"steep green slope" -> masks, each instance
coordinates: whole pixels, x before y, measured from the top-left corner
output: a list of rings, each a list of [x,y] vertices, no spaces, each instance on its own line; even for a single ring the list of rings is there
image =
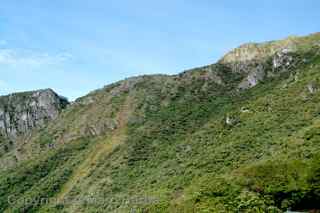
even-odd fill
[[[35,131],[20,148],[19,153],[25,158],[16,166],[0,174],[0,210],[7,212],[127,212],[135,210],[139,212],[280,212],[288,209],[299,210],[320,210],[320,160],[320,95],[320,34],[315,34],[308,37],[297,38],[259,45],[239,47],[216,64],[191,70],[175,76],[143,76],[125,80],[96,91],[78,100],[60,115],[58,119],[39,132]],[[259,53],[254,55],[242,54],[255,51]]]

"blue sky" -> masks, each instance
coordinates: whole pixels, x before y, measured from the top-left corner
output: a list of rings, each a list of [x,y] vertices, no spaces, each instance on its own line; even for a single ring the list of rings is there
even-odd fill
[[[0,95],[18,91],[31,90],[43,88],[52,88],[62,95],[66,96],[72,100],[102,86],[130,76],[159,73],[175,74],[186,69],[213,63],[229,50],[246,42],[257,42],[284,38],[290,35],[304,35],[315,32],[320,31],[320,0],[245,0],[239,1],[223,0],[218,1],[212,0],[163,0],[159,1],[141,0],[2,0],[0,6]]]

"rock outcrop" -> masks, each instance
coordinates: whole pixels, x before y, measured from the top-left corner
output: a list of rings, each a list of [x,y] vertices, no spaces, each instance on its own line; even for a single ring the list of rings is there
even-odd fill
[[[0,96],[0,136],[13,140],[17,137],[26,133],[32,129],[36,127],[40,127],[46,124],[47,121],[51,120],[56,118],[61,110],[66,107],[68,103],[68,99],[58,96],[53,90],[49,89],[42,90],[12,94],[5,96]]]
[[[290,69],[300,64],[305,63],[310,59],[306,58],[302,58],[296,57],[295,53],[299,50],[301,52],[308,51],[317,46],[318,42],[317,38],[318,34],[314,34],[307,38],[297,37],[291,36],[284,40],[267,42],[259,44],[257,43],[250,43],[242,45],[226,54],[218,63],[222,64],[232,70],[233,73],[237,73],[243,76],[243,79],[238,86],[239,90],[247,89],[255,86],[260,82],[264,81],[266,78],[275,76],[279,73],[290,71]]]

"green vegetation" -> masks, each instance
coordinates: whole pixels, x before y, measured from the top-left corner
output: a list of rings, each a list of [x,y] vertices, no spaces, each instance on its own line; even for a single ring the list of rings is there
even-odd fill
[[[85,152],[85,149],[91,140],[85,139],[82,140],[73,142],[57,150],[51,150],[47,152],[45,157],[40,157],[37,161],[31,160],[26,162],[22,165],[8,171],[0,176],[0,210],[3,212],[6,208],[8,212],[18,212],[23,209],[26,211],[36,210],[39,206],[36,200],[42,198],[49,198],[55,194],[63,183],[67,180],[76,164],[77,164]],[[8,200],[14,204],[9,206]],[[28,202],[22,202],[24,201],[30,201]]]
[[[292,66],[286,66],[273,70],[272,58],[264,59],[259,63],[263,65],[268,78],[253,88],[239,91],[237,87],[246,75],[242,73],[235,73],[232,67],[224,64],[217,64],[189,71],[176,76],[145,76],[126,80],[94,92],[83,98],[63,112],[58,119],[46,127],[34,133],[29,143],[41,146],[42,151],[29,160],[21,161],[17,166],[0,174],[0,211],[14,212],[129,212],[134,210],[138,212],[281,212],[290,210],[320,211],[320,90],[320,62],[319,47],[309,44],[320,40],[319,35],[313,35],[309,38],[293,38],[299,43],[297,52],[287,54],[293,58]],[[26,203],[21,201],[33,198],[59,198],[57,203]],[[96,129],[105,127],[101,134],[93,134],[85,130],[89,127]],[[20,201],[15,205],[11,205],[6,201],[13,196]],[[116,123],[116,128],[107,128],[109,119]],[[60,199],[81,200],[81,202],[64,202]],[[53,149],[45,149],[48,144],[55,144]],[[312,90],[307,86],[312,83]]]

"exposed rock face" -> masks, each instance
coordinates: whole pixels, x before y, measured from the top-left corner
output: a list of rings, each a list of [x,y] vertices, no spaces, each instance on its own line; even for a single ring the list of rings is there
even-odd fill
[[[292,56],[290,55],[291,51],[287,49],[283,49],[283,50],[276,53],[273,57],[273,71],[282,70],[280,69],[284,70],[291,66],[294,62],[294,60]]]
[[[318,90],[318,86],[316,82],[310,82],[307,86],[307,88],[309,92],[309,93],[313,94],[317,92]]]
[[[250,71],[249,72],[246,78],[244,78],[242,82],[239,84],[238,88],[241,89],[247,89],[256,86],[261,80],[262,82],[266,75],[264,67],[262,65],[258,65],[255,67],[249,68]]]
[[[61,109],[65,108],[68,103],[67,99],[61,97],[56,94],[52,89],[48,89],[29,92],[17,93],[4,96],[0,96],[0,135],[6,138],[14,139],[18,136],[26,133],[35,127],[40,127],[44,125],[48,121],[56,118],[58,115]]]
[[[268,57],[272,56],[278,52],[283,52],[285,53],[295,51],[297,47],[297,40],[300,38],[294,37],[288,37],[287,39],[279,41],[275,41],[262,43],[250,43],[239,46],[241,47],[236,48],[224,56],[220,61],[221,62],[225,64],[239,62],[237,63],[241,63],[251,61],[259,61]]]
[[[282,72],[287,71],[293,66],[297,63],[292,55],[299,47],[298,44],[299,38],[295,37],[290,37],[284,40],[268,42],[260,44],[255,43],[251,43],[245,44],[233,50],[225,55],[219,62],[224,65],[229,67],[234,73],[240,73],[243,77],[243,79],[238,86],[238,89],[247,89],[255,86],[266,78],[274,76],[278,73]]]
[[[226,125],[231,126],[232,126],[237,122],[236,118],[229,116],[227,116],[225,121]]]

